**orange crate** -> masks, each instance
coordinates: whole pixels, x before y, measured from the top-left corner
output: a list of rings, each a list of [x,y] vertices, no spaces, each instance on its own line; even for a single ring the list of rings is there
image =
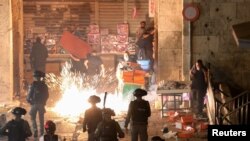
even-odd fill
[[[179,117],[169,116],[171,117],[167,117],[167,122],[176,122],[178,118]]]
[[[134,73],[133,71],[123,71],[122,74],[123,77],[129,77],[127,76],[133,77]]]
[[[128,62],[130,64],[128,65],[134,68],[139,67],[139,64],[138,63]]]
[[[185,115],[181,117],[181,122],[184,123],[190,123],[194,122],[193,115]]]
[[[129,83],[133,83],[134,81],[132,77],[123,77],[123,80],[126,84],[126,82]]]
[[[133,76],[134,80],[143,81],[146,79],[142,76],[134,76],[134,78]]]
[[[134,71],[134,75],[138,76],[136,75],[143,76],[144,77],[146,73],[145,71],[141,70],[136,70]]]
[[[182,131],[177,133],[178,138],[192,138],[194,135],[194,131]]]
[[[133,83],[138,84],[144,85],[145,83],[145,81],[135,81],[135,79]]]
[[[145,84],[145,80],[144,77],[138,76],[134,76],[133,80],[134,78],[134,83]]]
[[[167,114],[167,116],[174,116],[175,112],[176,111],[168,111]]]
[[[200,130],[206,130],[208,127],[208,123],[206,122],[201,122],[200,125]]]

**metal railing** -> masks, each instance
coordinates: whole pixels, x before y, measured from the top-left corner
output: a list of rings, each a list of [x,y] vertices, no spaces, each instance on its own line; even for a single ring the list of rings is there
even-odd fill
[[[234,97],[218,107],[218,114],[219,124],[248,124],[249,120],[250,112],[249,114],[250,97],[250,93],[249,91],[245,91],[238,95],[239,96]],[[227,113],[225,114],[223,114],[223,110],[227,110]],[[234,118],[234,120],[231,119]]]
[[[215,96],[214,98],[215,102],[215,124],[219,124],[219,115],[220,115],[219,111],[220,107],[224,104],[223,101],[224,100]],[[222,97],[222,94],[224,97],[228,97],[226,98],[230,97],[230,94],[226,93],[223,91],[219,89],[213,89],[213,94],[216,95],[216,94],[220,97]]]
[[[208,81],[209,85],[208,90],[207,96],[208,94],[208,102],[207,106],[209,121],[210,119],[210,124],[249,124],[250,122],[250,111],[249,107],[250,103],[250,91],[245,91],[241,93],[234,97],[231,97],[231,94],[226,93],[222,90],[218,89],[214,89],[212,88],[211,75],[209,71],[208,74]],[[215,96],[216,93],[220,95],[219,97]],[[224,98],[223,100],[221,97],[222,95]]]

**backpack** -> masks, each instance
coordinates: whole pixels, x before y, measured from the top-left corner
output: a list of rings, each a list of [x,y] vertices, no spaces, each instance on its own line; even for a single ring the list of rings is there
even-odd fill
[[[8,132],[8,136],[10,141],[18,140],[21,141],[25,141],[26,138],[31,136],[32,134],[31,130],[29,126],[28,122],[22,119],[23,120],[19,121],[12,120],[8,123],[9,125]]]
[[[31,89],[34,91],[31,93],[31,96],[29,100],[31,104],[35,104],[39,103],[40,104],[44,104],[45,106],[48,96],[48,89],[47,85],[44,82],[40,81],[36,81],[38,82],[33,82],[32,87],[31,85]]]
[[[116,122],[113,120],[109,122],[102,121],[102,122],[101,125],[102,123],[101,129],[102,127],[100,137],[100,141],[117,141],[117,135],[116,126]]]
[[[133,123],[147,123],[148,118],[150,115],[150,109],[149,102],[144,100],[143,101],[139,101],[135,100],[136,101],[131,101],[132,111],[132,119]]]

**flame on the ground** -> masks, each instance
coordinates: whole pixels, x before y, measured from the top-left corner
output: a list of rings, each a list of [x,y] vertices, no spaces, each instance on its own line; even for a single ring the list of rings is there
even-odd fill
[[[70,63],[66,62],[62,70],[60,78],[50,74],[46,79],[47,84],[51,87],[60,87],[62,95],[61,99],[57,102],[55,106],[52,110],[57,113],[64,117],[73,119],[77,118],[82,117],[86,109],[90,108],[88,101],[89,96],[93,95],[97,95],[101,98],[101,102],[97,104],[98,107],[103,108],[103,102],[104,94],[105,90],[110,89],[114,89],[116,80],[115,76],[113,71],[111,70],[106,71],[105,77],[99,76],[97,75],[90,78],[84,75],[80,74],[73,73],[70,71],[71,65]],[[123,100],[122,95],[118,93],[114,95],[114,90],[112,93],[108,93],[105,107],[115,110],[116,114],[119,114],[124,111],[127,111],[128,105],[128,100]]]

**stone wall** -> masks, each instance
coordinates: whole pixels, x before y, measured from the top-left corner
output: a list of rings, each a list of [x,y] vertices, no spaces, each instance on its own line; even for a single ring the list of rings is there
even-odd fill
[[[22,80],[23,80],[24,70],[23,65],[24,67],[24,63],[23,40],[23,4],[22,0],[16,0],[12,1],[12,15],[13,41],[13,59],[14,67],[13,65],[14,75],[14,96],[18,96],[22,93],[23,95],[23,88],[22,90],[23,85]]]
[[[1,72],[0,77],[0,94],[1,98],[0,101],[8,101],[12,98],[13,92],[13,58],[12,35],[12,24],[11,8],[11,4],[10,0],[1,0],[0,3],[0,20],[1,18],[0,27],[0,52],[1,56],[0,63],[0,68]]]
[[[157,77],[158,81],[163,80],[181,80],[182,78],[182,21],[183,23],[181,14],[182,10],[182,0],[158,0],[157,3],[157,17],[158,39],[158,52],[157,73]]]
[[[158,0],[157,22],[158,34],[158,65],[157,70],[158,74],[157,76],[158,80],[189,80],[189,70],[192,65],[198,59],[202,59],[205,64],[211,63],[211,70],[216,81],[225,81],[233,84],[237,84],[244,88],[249,88],[250,84],[250,66],[248,62],[250,61],[250,48],[241,48],[237,46],[232,34],[232,25],[249,21],[250,19],[250,0]],[[199,19],[191,23],[183,19],[182,12],[183,6],[191,2],[192,2],[198,6],[200,10],[200,15]]]
[[[229,83],[235,83],[244,88],[249,88],[250,84],[250,48],[238,48],[232,34],[232,25],[244,22],[250,21],[250,0],[196,0],[196,3],[199,7],[201,12],[200,16],[198,20],[192,23],[192,55],[191,59],[193,64],[197,59],[202,59],[205,63],[211,63],[211,70],[214,75],[215,81],[226,81]]]

